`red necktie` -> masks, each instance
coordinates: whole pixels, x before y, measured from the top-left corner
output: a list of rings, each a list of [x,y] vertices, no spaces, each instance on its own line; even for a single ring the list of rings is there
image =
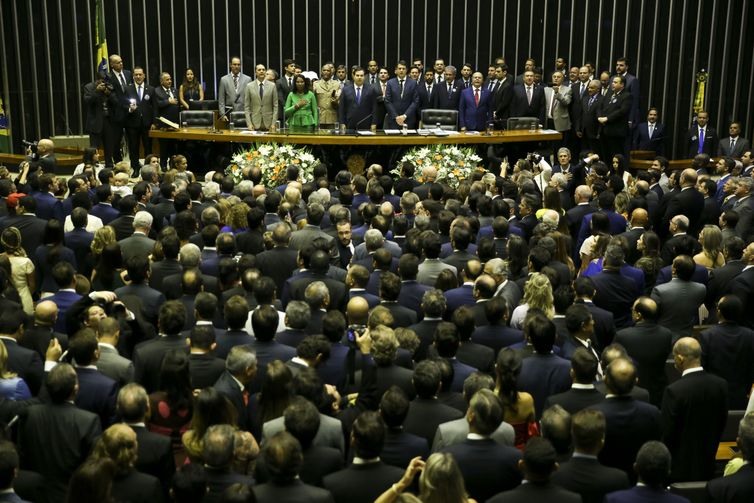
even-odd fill
[[[475,102],[476,106],[478,106],[480,98],[479,95],[479,89],[477,88],[475,88]]]
[[[242,393],[243,397],[244,405],[247,406],[248,406],[249,402],[250,394],[248,390],[244,389]]]

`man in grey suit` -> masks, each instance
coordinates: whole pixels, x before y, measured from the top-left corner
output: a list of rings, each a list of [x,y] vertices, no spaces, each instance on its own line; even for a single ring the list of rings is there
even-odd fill
[[[695,268],[695,263],[689,255],[679,255],[672,262],[672,278],[670,282],[656,286],[651,293],[651,298],[658,304],[659,314],[657,321],[658,325],[668,328],[674,333],[674,342],[682,337],[691,337],[692,329],[698,318],[698,309],[704,301],[706,296],[706,287],[702,284],[691,281]]]
[[[97,369],[103,374],[118,382],[121,387],[134,381],[134,367],[132,362],[119,354],[117,347],[120,335],[120,327],[118,321],[114,318],[108,317],[100,320],[98,328],[98,343],[99,357],[96,362]]]
[[[732,122],[729,127],[729,136],[720,140],[717,153],[719,157],[730,157],[736,159],[740,159],[746,151],[750,150],[751,147],[748,139],[740,137],[741,127],[739,122]]]
[[[265,79],[266,67],[259,63],[255,68],[256,79],[247,85],[245,91],[244,112],[245,110],[247,125],[250,130],[275,130],[275,122],[278,116],[278,102],[276,84]]]
[[[570,141],[571,122],[569,109],[572,99],[572,91],[571,87],[563,85],[564,75],[561,71],[557,71],[552,74],[553,87],[545,87],[546,110],[548,121],[551,119],[555,130],[562,133],[563,137],[560,143],[563,145],[568,145]]]
[[[437,452],[446,447],[452,445],[459,444],[465,441],[469,433],[469,424],[465,417],[459,419],[443,423],[438,426],[432,445],[432,452]],[[494,390],[494,380],[488,375],[477,371],[468,376],[464,382],[463,393],[467,405],[478,390],[485,389]],[[499,424],[499,427],[489,436],[499,444],[504,445],[513,446],[515,434],[512,426],[504,421]]]
[[[127,262],[129,258],[136,256],[148,257],[152,253],[155,243],[155,241],[148,237],[152,225],[153,219],[152,215],[146,211],[139,211],[134,216],[133,224],[134,232],[131,236],[120,241],[119,242],[122,254],[123,262]]]
[[[251,77],[241,72],[241,61],[239,57],[232,57],[230,63],[230,73],[224,76],[220,79],[218,93],[218,100],[219,112],[221,116],[226,113],[230,109],[235,112],[240,111],[244,111],[245,87],[252,81]],[[226,123],[229,119],[228,114],[222,117]]]

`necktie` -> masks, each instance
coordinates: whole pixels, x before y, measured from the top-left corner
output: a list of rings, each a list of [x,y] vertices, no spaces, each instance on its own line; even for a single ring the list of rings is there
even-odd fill
[[[263,84],[261,81],[259,84],[259,94],[260,100],[262,99],[264,94],[263,89]]]
[[[468,80],[464,82],[465,89],[466,88],[468,88],[470,83]]]
[[[121,73],[120,76],[120,82],[123,90],[125,91],[125,90],[127,86],[123,73]]]
[[[452,91],[452,85],[448,84],[448,95],[450,98]]]
[[[234,75],[233,78],[234,82],[234,86],[236,93],[238,90],[238,75]]]
[[[374,84],[375,82],[375,77],[373,74],[371,77],[371,83]]]
[[[293,86],[292,82],[292,78],[289,77],[288,80],[288,84],[290,90]]]
[[[649,124],[649,138],[651,139],[653,135],[654,126],[653,124]]]
[[[581,85],[581,89],[580,94],[583,95],[585,93],[586,89],[586,84],[582,83]]]
[[[480,98],[479,95],[479,89],[477,88],[475,88],[475,104],[478,106]]]
[[[492,91],[492,90],[494,86],[495,81],[490,81],[488,88],[488,90]]]
[[[736,138],[731,138],[730,141],[730,148],[729,146],[731,153],[732,153],[735,146],[736,140]]]
[[[596,98],[596,95],[594,95],[590,97],[588,104],[588,107],[590,110]]]
[[[400,92],[400,96],[402,97],[404,88],[404,82],[401,78],[399,81]]]
[[[528,104],[531,105],[532,97],[532,90],[531,86],[527,86],[527,96]]]
[[[699,154],[703,153],[704,147],[704,129],[700,127],[699,131],[698,144],[698,152]]]
[[[432,85],[429,85],[427,88],[427,94],[430,95],[431,95],[432,87]]]
[[[357,87],[356,90],[356,100],[357,104],[360,103],[361,92],[361,88],[359,87]]]
[[[250,397],[250,394],[248,390],[244,389],[242,393],[244,404],[246,406],[248,406]]]
[[[139,102],[141,102],[143,97],[143,92],[142,85],[139,85],[138,88],[138,96]]]

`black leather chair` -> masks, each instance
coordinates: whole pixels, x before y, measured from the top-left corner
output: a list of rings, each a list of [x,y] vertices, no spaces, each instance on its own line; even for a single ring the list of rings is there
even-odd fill
[[[218,100],[202,100],[200,101],[189,101],[189,110],[218,110]]]
[[[421,113],[421,121],[424,128],[435,128],[439,122],[441,129],[445,130],[456,131],[458,128],[458,110],[430,109],[424,109]]]
[[[539,125],[539,119],[535,117],[510,117],[507,122],[507,130],[536,130]]]
[[[706,481],[693,482],[678,482],[670,485],[670,492],[686,498],[692,503],[704,503],[707,501],[706,492]]]
[[[240,129],[247,128],[247,123],[245,115],[245,112],[239,111],[235,111],[230,113],[230,122],[234,128]]]
[[[189,110],[180,112],[180,116],[181,126],[185,125],[189,127],[211,127],[214,125],[215,111],[209,110]]]

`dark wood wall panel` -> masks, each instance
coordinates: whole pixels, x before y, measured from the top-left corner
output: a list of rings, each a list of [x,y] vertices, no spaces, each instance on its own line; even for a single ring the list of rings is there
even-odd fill
[[[612,70],[616,57],[626,55],[641,84],[641,109],[656,105],[676,138],[673,152],[680,152],[680,139],[691,122],[695,73],[704,67],[710,74],[706,103],[714,126],[724,134],[731,119],[741,121],[747,138],[754,134],[754,21],[754,7],[746,0],[199,0],[105,0],[109,53],[120,53],[128,67],[143,66],[151,83],[157,84],[160,71],[169,71],[179,85],[188,66],[203,80],[208,98],[215,96],[218,79],[228,71],[229,56],[241,55],[245,72],[252,75],[255,62],[280,70],[282,59],[292,57],[308,69],[318,72],[323,62],[363,66],[372,56],[391,70],[397,60],[421,57],[429,67],[437,56],[458,67],[467,61],[486,74],[489,61],[502,54],[515,76],[521,73],[525,58],[532,55],[548,74],[557,56],[565,57],[571,66],[591,60],[599,70]],[[2,43],[0,50],[0,75],[15,148],[20,148],[20,139],[82,133],[83,124],[81,86],[94,77],[94,0],[0,0]]]

